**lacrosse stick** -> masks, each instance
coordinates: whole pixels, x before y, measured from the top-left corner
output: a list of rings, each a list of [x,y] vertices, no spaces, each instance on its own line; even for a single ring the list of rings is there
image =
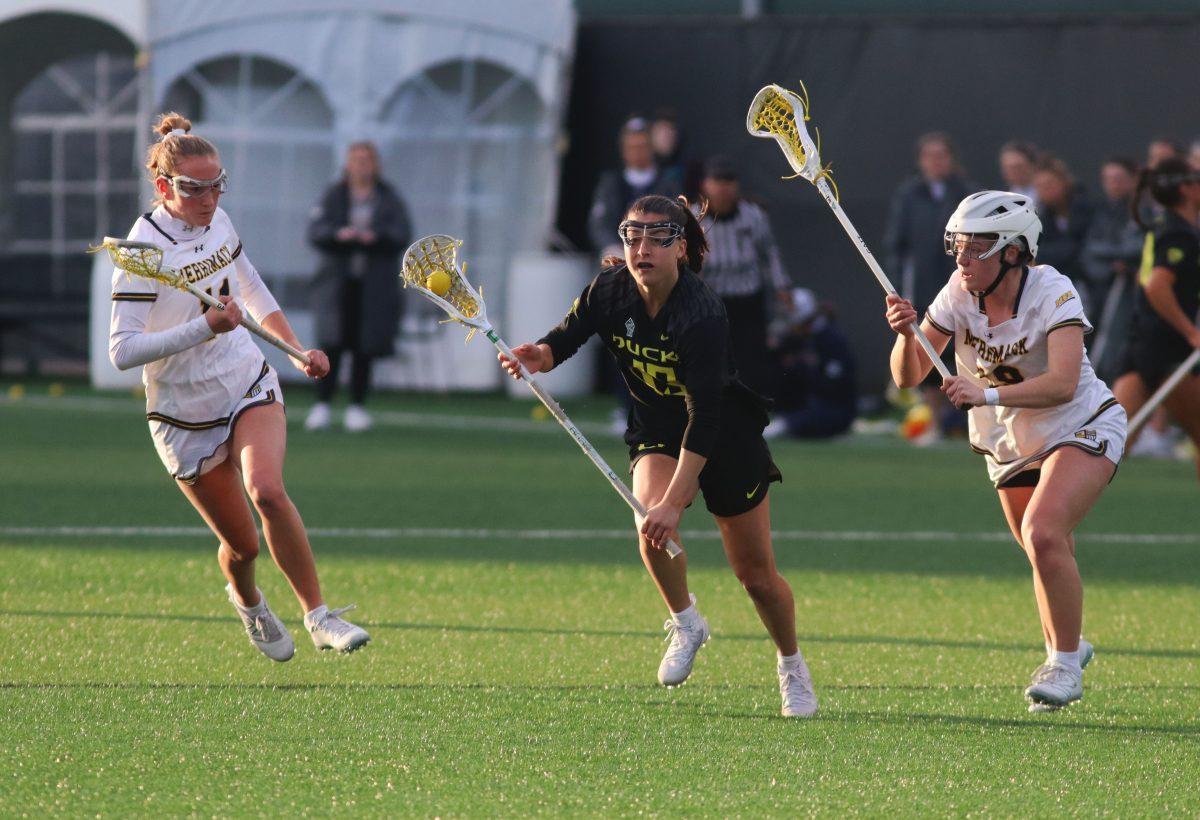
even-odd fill
[[[503,355],[519,363],[509,346],[497,333],[487,317],[483,298],[465,279],[466,262],[459,266],[456,252],[462,242],[446,235],[431,235],[418,240],[407,249],[402,260],[401,276],[404,287],[412,287],[443,309],[451,319],[470,329],[467,340],[480,330]],[[574,440],[634,512],[639,526],[647,513],[644,507],[569,418],[553,398],[521,364],[520,375],[540,401]],[[670,538],[665,549],[672,558],[678,556],[683,550]]]
[[[162,264],[163,250],[156,245],[137,241],[105,237],[99,246],[88,248],[91,253],[107,251],[114,265],[127,273],[156,280],[175,288],[187,291],[211,308],[224,311],[225,307],[218,299],[191,284],[177,271]],[[310,360],[303,352],[290,345],[262,327],[248,313],[244,312],[241,324],[254,334],[306,365],[310,365]]]
[[[1100,317],[1100,330],[1090,356],[1093,360],[1093,366],[1103,368],[1103,357],[1106,350],[1108,341],[1111,336],[1112,325],[1115,320],[1119,304],[1123,293],[1126,277],[1116,273],[1110,286]]]
[[[746,121],[747,129],[752,136],[775,139],[795,173],[792,178],[799,176],[814,184],[841,224],[886,293],[894,295],[896,290],[839,204],[838,192],[829,166],[822,166],[819,154],[819,132],[817,143],[809,136],[807,128],[809,102],[807,92],[802,83],[803,97],[775,85],[767,85],[757,93],[750,106]],[[952,375],[920,327],[913,324],[914,336],[943,379]]]
[[[1128,424],[1127,436],[1130,440],[1138,433],[1149,417],[1200,360],[1200,348],[1193,351],[1163,383],[1148,400]]]

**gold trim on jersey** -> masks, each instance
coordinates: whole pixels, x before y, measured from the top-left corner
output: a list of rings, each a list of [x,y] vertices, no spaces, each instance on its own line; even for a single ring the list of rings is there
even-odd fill
[[[945,328],[928,315],[924,318],[929,322],[932,327],[944,335],[954,338],[954,331]]]
[[[1048,335],[1056,330],[1071,327],[1077,327],[1086,328],[1086,324],[1082,319],[1076,318],[1071,318],[1052,325],[1047,329],[1046,334]]]
[[[1007,461],[1002,461],[993,453],[972,443],[968,445],[977,454],[988,456],[1000,466],[1005,466],[1018,463],[1026,460],[1033,461],[1043,457],[1059,447],[1066,445],[1077,446],[1090,452],[1101,455],[1106,452],[1108,444],[1106,440],[1099,449],[1085,445],[1079,442],[1061,442],[1052,446],[1044,452],[1028,457],[1020,457]],[[1094,414],[1076,429],[1080,430],[1086,427],[1097,419],[1105,412],[1118,404],[1116,397],[1111,397],[1102,403]]]
[[[147,421],[159,421],[181,429],[196,431],[211,429],[230,424],[231,416],[227,416],[217,419],[199,422],[193,422],[179,419],[156,412],[151,412],[146,414]],[[252,398],[261,391],[260,384],[263,379],[269,372],[269,365],[264,361],[258,375],[250,387],[243,396],[242,400]],[[274,399],[274,390],[268,390],[267,395],[263,402]]]
[[[111,297],[112,301],[129,301],[152,302],[157,300],[157,294],[150,292],[114,292]]]

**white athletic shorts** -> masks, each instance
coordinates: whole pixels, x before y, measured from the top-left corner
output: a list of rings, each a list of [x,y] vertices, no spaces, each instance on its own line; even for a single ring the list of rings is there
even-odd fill
[[[224,461],[228,456],[228,443],[239,417],[249,408],[284,402],[277,375],[274,369],[264,363],[260,374],[246,393],[234,402],[225,415],[207,421],[185,421],[155,413],[149,414],[149,427],[155,447],[165,467],[174,478],[189,484]]]
[[[989,455],[985,455],[989,476],[995,486],[999,487],[1019,473],[1038,468],[1051,453],[1065,446],[1077,447],[1098,457],[1103,457],[1118,465],[1123,457],[1127,433],[1127,416],[1122,406],[1114,401],[1111,405],[1082,427],[1051,442],[1036,454],[1004,463],[998,462]]]

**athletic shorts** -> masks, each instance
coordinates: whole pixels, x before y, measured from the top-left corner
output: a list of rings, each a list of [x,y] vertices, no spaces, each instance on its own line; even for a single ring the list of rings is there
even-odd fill
[[[1127,429],[1127,416],[1122,406],[1113,399],[1111,404],[1080,428],[1057,439],[1032,456],[1000,464],[989,455],[985,456],[990,479],[998,489],[1036,486],[1040,478],[1040,469],[1047,456],[1064,446],[1072,446],[1096,456],[1106,458],[1114,464],[1119,465],[1125,448]]]
[[[1149,391],[1157,389],[1183,362],[1194,350],[1178,335],[1168,339],[1141,338],[1135,333],[1129,339],[1124,351],[1118,372],[1122,375],[1136,371]],[[1200,375],[1200,364],[1192,370],[1192,375]]]
[[[708,510],[715,516],[728,517],[739,515],[755,508],[766,498],[769,483],[782,481],[782,474],[774,462],[762,433],[768,421],[767,413],[759,408],[746,407],[730,402],[724,407],[718,439],[699,477],[700,490]],[[629,446],[630,474],[640,458],[652,454],[663,454],[678,460],[682,444],[683,429],[671,431],[655,430],[643,425],[635,407],[625,439]]]
[[[155,413],[149,414],[150,431],[156,449],[165,467],[175,479],[190,484],[228,458],[228,442],[242,413],[250,408],[283,402],[277,374],[269,365],[263,364],[260,374],[248,390],[228,408],[228,413],[219,418],[206,420],[184,420]]]

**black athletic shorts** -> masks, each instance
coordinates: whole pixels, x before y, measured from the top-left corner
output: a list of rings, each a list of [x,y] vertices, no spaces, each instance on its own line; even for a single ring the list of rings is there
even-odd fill
[[[723,518],[738,515],[757,507],[766,496],[769,483],[782,481],[782,474],[773,461],[768,446],[761,434],[769,418],[764,410],[737,402],[726,402],[722,410],[721,428],[716,444],[699,476],[700,490],[710,513]],[[683,429],[668,430],[656,429],[638,412],[639,406],[635,403],[625,441],[629,445],[630,473],[639,459],[650,454],[663,454],[678,459],[682,443]]]
[[[1128,340],[1121,361],[1120,376],[1134,371],[1140,376],[1148,389],[1153,391],[1183,363],[1193,350],[1181,336],[1175,335],[1168,339],[1150,337],[1145,339],[1135,332]],[[1193,375],[1200,375],[1200,365],[1192,370]]]

